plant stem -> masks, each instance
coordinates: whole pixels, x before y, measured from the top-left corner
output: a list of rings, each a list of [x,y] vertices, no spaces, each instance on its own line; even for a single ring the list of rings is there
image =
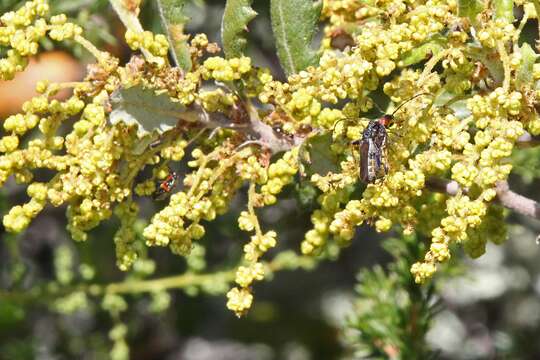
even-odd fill
[[[511,73],[510,60],[505,48],[505,44],[503,42],[499,41],[497,44],[497,49],[501,60],[503,64],[504,72],[503,89],[507,92],[509,91],[511,78]]]
[[[101,293],[113,294],[130,293],[135,293],[161,291],[169,289],[180,288],[185,288],[190,286],[199,285],[214,278],[222,278],[229,282],[234,279],[235,269],[231,270],[207,274],[202,274],[190,273],[156,279],[148,280],[126,281],[118,283],[113,283],[101,288]]]
[[[256,235],[257,237],[262,238],[262,232],[259,221],[254,209],[254,205],[256,194],[256,186],[255,182],[251,182],[249,187],[248,198],[248,210],[252,219],[253,220],[255,225]]]
[[[236,271],[236,266],[230,269],[216,272],[211,272],[203,274],[193,273],[188,273],[155,279],[133,280],[127,280],[115,283],[107,284],[88,284],[71,286],[67,286],[54,290],[54,287],[48,286],[43,288],[17,291],[12,291],[0,290],[0,299],[8,301],[24,302],[37,301],[48,303],[48,300],[61,297],[71,293],[81,291],[91,296],[101,296],[107,294],[130,294],[187,288],[193,286],[197,286],[214,281],[224,281],[228,283],[233,282]],[[296,260],[292,261],[284,261],[278,257],[265,264],[271,271],[288,270],[293,270],[299,268],[309,269],[314,259],[308,256],[300,256],[296,255]],[[293,267],[290,263],[294,263]]]
[[[135,11],[130,11],[130,9],[126,8],[125,0],[110,0],[111,5],[126,28],[136,33],[142,33],[144,30],[141,24]],[[150,62],[159,63],[158,58],[151,54],[147,49],[141,47],[141,51],[146,59]]]
[[[427,78],[431,73],[438,62],[440,61],[449,54],[450,50],[451,49],[447,49],[438,53],[438,54],[434,56],[427,62],[421,75],[420,76],[418,81],[419,87],[423,86],[423,85]]]
[[[75,35],[74,40],[82,46],[96,58],[100,64],[105,64],[109,58],[109,54],[106,52],[102,52],[89,41],[87,39],[80,35]]]

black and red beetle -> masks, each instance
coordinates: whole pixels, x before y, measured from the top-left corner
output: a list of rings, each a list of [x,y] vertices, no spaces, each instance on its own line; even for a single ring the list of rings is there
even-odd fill
[[[386,150],[388,136],[386,128],[392,119],[391,115],[385,115],[377,120],[371,120],[368,125],[364,130],[361,139],[352,143],[359,146],[360,158],[359,174],[362,181],[368,183],[372,183],[376,180],[385,176],[389,170],[387,161]]]
[[[167,176],[162,180],[161,180],[156,183],[156,189],[153,196],[155,200],[162,200],[173,190],[177,183],[178,177],[177,173],[171,170]]]
[[[362,138],[352,143],[359,146],[360,160],[359,173],[360,179],[364,182],[369,183],[373,183],[378,179],[384,178],[388,173],[389,170],[387,158],[388,126],[393,122],[395,113],[404,105],[415,98],[422,95],[429,95],[426,93],[420,93],[410,98],[402,103],[390,114],[385,114],[378,119],[370,120],[367,126],[362,133]]]

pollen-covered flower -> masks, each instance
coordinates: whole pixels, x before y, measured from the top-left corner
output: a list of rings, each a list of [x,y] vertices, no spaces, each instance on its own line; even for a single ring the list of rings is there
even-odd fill
[[[227,294],[227,308],[235,313],[239,317],[243,315],[250,308],[253,301],[253,296],[248,289],[244,288],[236,288],[231,289]]]

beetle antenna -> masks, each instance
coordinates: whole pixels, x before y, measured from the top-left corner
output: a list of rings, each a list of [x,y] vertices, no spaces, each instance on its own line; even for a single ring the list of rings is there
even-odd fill
[[[391,116],[392,116],[403,106],[414,99],[420,96],[425,95],[431,95],[430,93],[424,92],[425,93],[420,93],[415,95],[403,102],[392,112]]]

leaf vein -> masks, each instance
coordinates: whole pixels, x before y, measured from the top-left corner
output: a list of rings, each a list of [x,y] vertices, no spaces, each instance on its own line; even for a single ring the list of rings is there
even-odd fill
[[[290,66],[290,70],[291,72],[295,72],[296,71],[296,67],[292,55],[288,46],[287,45],[289,44],[285,29],[285,26],[282,25],[285,24],[285,23],[282,5],[283,1],[278,1],[278,11],[281,23],[280,30],[281,30],[283,39],[287,41],[284,42],[283,48]]]

